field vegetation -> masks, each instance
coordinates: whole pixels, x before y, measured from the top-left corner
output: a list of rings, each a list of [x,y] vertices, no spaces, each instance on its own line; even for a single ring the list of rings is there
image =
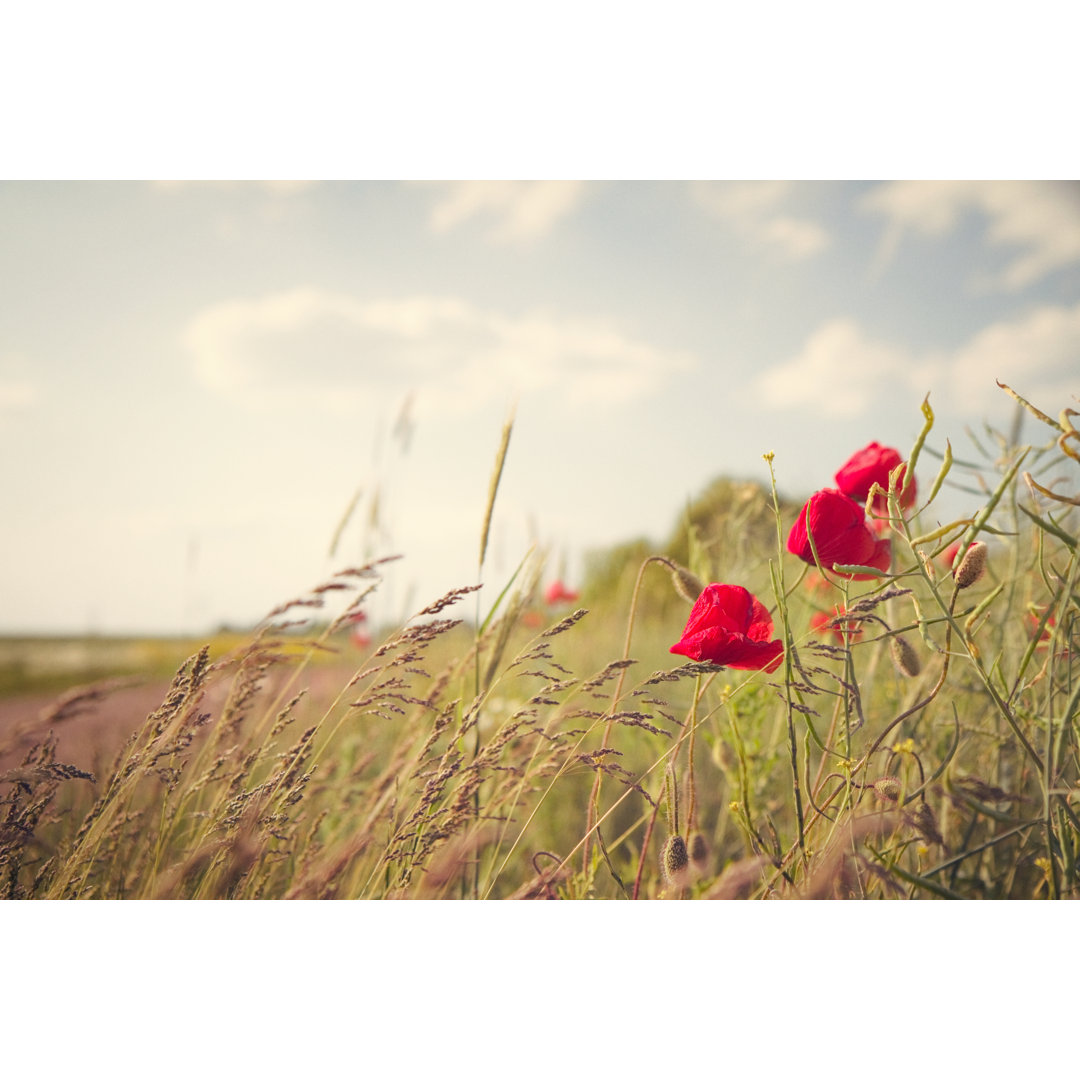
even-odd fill
[[[1053,418],[1015,395],[1033,442],[990,429],[968,433],[962,454],[937,435],[928,401],[919,438],[905,456],[873,444],[836,469],[809,500],[789,501],[755,483],[719,480],[691,504],[665,544],[635,541],[590,557],[579,594],[546,575],[543,552],[530,551],[499,594],[469,582],[428,604],[402,626],[376,628],[366,614],[387,559],[347,568],[276,609],[250,636],[192,650],[162,700],[114,759],[93,772],[57,759],[57,733],[103,692],[93,685],[64,695],[19,754],[0,767],[0,895],[12,898],[1080,898],[1080,661],[1077,653],[1080,442],[1068,407]],[[487,537],[512,432],[509,423],[499,447],[480,535],[477,580],[484,580]],[[981,508],[969,517],[940,521],[936,503],[947,484],[965,489]]]

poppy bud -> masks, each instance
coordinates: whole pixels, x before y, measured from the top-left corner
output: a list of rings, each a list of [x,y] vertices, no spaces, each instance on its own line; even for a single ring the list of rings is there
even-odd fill
[[[953,574],[957,589],[964,589],[970,586],[980,579],[985,572],[987,561],[987,546],[984,542],[976,541],[970,545]]]
[[[890,650],[893,662],[899,672],[908,677],[914,677],[918,675],[921,669],[921,664],[915,650],[905,638],[898,636],[892,638],[890,645]]]
[[[664,847],[661,857],[661,866],[664,877],[670,884],[681,885],[685,882],[689,861],[686,844],[681,835],[676,834],[670,837]]]
[[[874,781],[872,785],[876,795],[883,801],[897,802],[901,791],[901,783],[896,777],[886,776]]]
[[[687,569],[675,563],[669,563],[673,585],[677,593],[690,604],[695,604],[705,587],[697,577]]]

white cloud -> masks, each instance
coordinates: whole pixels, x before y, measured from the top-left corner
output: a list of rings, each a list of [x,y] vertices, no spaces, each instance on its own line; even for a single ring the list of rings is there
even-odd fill
[[[828,246],[830,239],[826,231],[814,221],[792,217],[782,211],[794,188],[790,181],[701,181],[691,184],[694,200],[711,216],[725,223],[748,245],[763,249],[787,261],[796,261],[809,258]]]
[[[986,240],[990,245],[1015,249],[1016,254],[997,280],[989,282],[992,287],[1011,291],[1020,290],[1056,270],[1080,262],[1080,185],[1075,182],[1030,181],[896,181],[873,188],[862,200],[862,209],[885,216],[887,226],[878,255],[878,268],[884,267],[894,257],[905,230],[912,229],[934,238],[952,232],[967,213],[978,212],[986,219]]]
[[[1052,413],[1065,406],[1080,387],[1076,375],[1076,358],[1080,353],[1080,303],[1071,308],[1041,306],[1010,322],[1003,321],[989,325],[956,350],[915,355],[889,343],[871,340],[851,319],[834,319],[813,332],[797,355],[757,377],[755,384],[763,405],[777,410],[803,408],[838,417],[852,416],[872,408],[900,389],[922,395],[929,391],[960,411],[974,416],[999,403],[1003,395],[994,382],[999,379]]]
[[[446,232],[478,216],[494,219],[494,226],[487,236],[500,244],[534,240],[548,233],[558,221],[576,209],[586,194],[586,183],[581,181],[545,180],[531,181],[509,180],[423,182],[423,186],[439,190],[440,197],[432,209],[430,223],[435,232]]]
[[[626,337],[608,325],[541,315],[510,317],[476,308],[462,300],[425,296],[365,303],[344,294],[305,288],[255,299],[224,302],[200,312],[186,329],[185,342],[193,354],[196,376],[208,387],[254,407],[308,406],[343,414],[368,405],[392,406],[407,389],[419,387],[417,409],[467,414],[491,401],[531,390],[557,387],[569,404],[577,406],[624,402],[650,393],[669,376],[691,369],[696,363],[688,354],[662,350]]]
[[[993,323],[948,357],[952,394],[983,409],[1002,393],[994,384],[995,379],[1005,382],[1030,400],[1041,402],[1044,410],[1054,414],[1071,403],[1071,396],[1080,393],[1077,359],[1080,355],[1080,303],[1071,308],[1045,306],[1035,309],[1018,321]]]
[[[853,416],[867,409],[883,387],[895,386],[897,379],[907,386],[915,369],[914,359],[901,349],[869,340],[851,319],[834,319],[824,324],[810,336],[799,354],[777,367],[765,372],[756,379],[756,386],[765,404],[776,409],[807,408],[832,416]]]

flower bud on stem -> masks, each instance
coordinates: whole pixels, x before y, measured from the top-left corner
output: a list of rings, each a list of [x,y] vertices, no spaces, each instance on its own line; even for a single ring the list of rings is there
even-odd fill
[[[985,572],[987,563],[987,545],[981,541],[976,541],[971,544],[955,569],[953,575],[956,588],[961,590],[969,587],[979,580]]]

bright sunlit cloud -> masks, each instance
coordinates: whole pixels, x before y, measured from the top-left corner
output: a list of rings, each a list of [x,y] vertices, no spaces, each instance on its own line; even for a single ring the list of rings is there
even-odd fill
[[[1025,288],[1052,272],[1080,262],[1080,184],[1073,182],[1025,181],[904,181],[881,184],[862,198],[861,209],[885,217],[886,228],[877,257],[877,269],[882,270],[894,259],[906,229],[939,238],[955,230],[966,215],[978,212],[986,221],[986,244],[1015,252],[1015,256],[997,278],[985,277],[974,283],[1011,292]]]
[[[436,233],[448,232],[478,216],[492,224],[487,239],[497,243],[527,242],[546,235],[559,221],[573,212],[585,196],[587,185],[581,181],[543,180],[536,181],[504,180],[476,181],[426,182],[422,185],[435,190],[440,194],[430,214],[430,225]]]
[[[207,387],[251,406],[291,408],[301,404],[342,415],[364,407],[389,407],[406,391],[422,386],[417,402],[418,412],[471,413],[497,398],[555,387],[570,406],[628,402],[652,391],[668,378],[696,366],[690,354],[661,349],[627,337],[608,324],[543,316],[509,317],[481,309],[461,300],[428,296],[363,302],[342,293],[303,288],[251,300],[235,300],[214,305],[195,316],[184,335],[198,378]]]
[[[1006,382],[1025,396],[1063,404],[1078,388],[1074,367],[1080,351],[1080,305],[1070,308],[1042,306],[1015,320],[990,324],[957,350],[916,355],[899,346],[871,338],[853,319],[832,319],[813,332],[797,355],[758,377],[755,383],[762,407],[777,409],[810,409],[834,417],[852,417],[877,407],[899,387],[920,394],[931,390],[959,402],[966,411],[979,411],[993,406],[999,393],[994,380]]]
[[[799,261],[813,256],[828,246],[830,241],[828,233],[815,222],[786,213],[784,207],[795,187],[790,181],[700,181],[692,184],[691,188],[695,202],[712,217],[724,223],[745,243],[787,261]]]

